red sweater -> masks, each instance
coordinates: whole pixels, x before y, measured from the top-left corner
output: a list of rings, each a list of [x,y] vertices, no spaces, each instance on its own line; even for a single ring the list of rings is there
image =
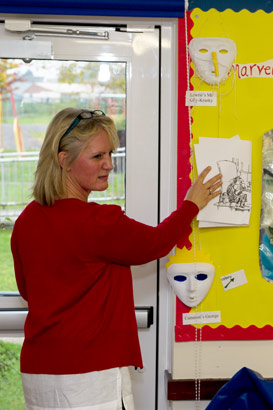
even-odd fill
[[[142,367],[142,362],[135,316],[130,265],[143,264],[167,255],[178,241],[186,240],[191,231],[190,223],[198,211],[198,207],[190,201],[186,202],[155,228],[138,222],[126,216],[119,206],[88,203],[75,199],[57,200],[52,207],[42,206],[35,201],[29,204],[16,221],[11,241],[17,283],[21,296],[28,301],[29,311],[25,325],[25,338],[21,355],[21,371],[26,373],[43,374],[74,374],[130,365]]]

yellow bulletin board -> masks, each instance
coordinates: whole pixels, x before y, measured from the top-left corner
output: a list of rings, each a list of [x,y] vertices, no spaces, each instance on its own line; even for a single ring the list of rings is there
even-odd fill
[[[262,276],[259,264],[259,246],[262,176],[262,143],[263,135],[273,128],[273,76],[269,61],[273,59],[273,13],[268,14],[261,10],[254,13],[244,10],[236,12],[229,9],[223,12],[212,9],[206,12],[195,8],[188,16],[188,33],[184,31],[184,23],[180,22],[180,41],[185,42],[197,37],[226,37],[231,39],[237,44],[237,55],[234,67],[226,82],[218,87],[212,86],[197,78],[194,72],[194,64],[190,64],[190,89],[197,91],[217,91],[217,106],[195,106],[190,109],[192,142],[190,142],[190,131],[187,127],[187,121],[183,121],[178,133],[178,144],[190,145],[198,143],[200,137],[231,138],[237,135],[243,140],[252,141],[252,206],[249,226],[204,228],[198,228],[198,224],[195,220],[190,240],[196,248],[208,253],[215,267],[215,277],[209,293],[197,308],[188,308],[177,298],[175,341],[195,340],[196,336],[196,326],[183,324],[183,313],[188,312],[220,312],[222,320],[218,323],[203,324],[198,326],[202,331],[202,340],[230,340],[273,339],[273,284],[266,281]],[[225,292],[220,278],[243,269],[248,283]],[[185,161],[178,158],[178,199],[181,195],[179,181],[186,181],[190,168],[185,165]],[[185,89],[180,85],[179,98],[179,115],[186,118],[188,109],[185,105]],[[180,46],[179,57],[179,64],[184,66],[179,72],[180,77],[187,74],[186,58]],[[169,264],[183,262],[181,250],[177,249],[176,255],[171,257]],[[193,167],[192,179],[196,178],[196,169],[194,156],[188,158]]]

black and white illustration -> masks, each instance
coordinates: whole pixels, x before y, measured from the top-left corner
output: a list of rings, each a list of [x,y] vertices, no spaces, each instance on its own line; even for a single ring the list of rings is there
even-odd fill
[[[198,213],[199,227],[226,226],[233,226],[248,225],[251,211],[252,172],[251,162],[252,154],[252,145],[251,141],[241,140],[238,135],[232,138],[209,138],[199,137],[199,144],[194,145],[198,175],[206,166],[210,165],[212,169],[208,177],[211,177],[220,172],[222,175],[222,191],[220,195],[214,199],[203,209]]]
[[[231,160],[221,160],[217,161],[217,165],[219,172],[223,175],[222,180],[222,193],[219,195],[218,200],[214,205],[218,207],[228,207],[236,211],[245,211],[250,212],[251,208],[251,171],[248,169],[244,169],[244,163],[240,163],[239,158],[235,158]]]

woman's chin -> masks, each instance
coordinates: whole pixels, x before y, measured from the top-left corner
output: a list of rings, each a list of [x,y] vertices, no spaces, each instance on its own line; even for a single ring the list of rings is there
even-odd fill
[[[109,184],[107,183],[109,182],[103,182],[105,183],[101,183],[99,184],[90,191],[94,192],[92,191],[96,191],[98,192],[103,191],[107,189]]]

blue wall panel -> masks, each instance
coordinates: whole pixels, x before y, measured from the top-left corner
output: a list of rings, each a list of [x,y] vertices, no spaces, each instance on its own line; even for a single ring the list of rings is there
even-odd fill
[[[94,0],[46,0],[0,0],[0,13],[33,14],[81,15],[108,16],[126,16],[149,17],[184,17],[184,2],[180,0]]]

